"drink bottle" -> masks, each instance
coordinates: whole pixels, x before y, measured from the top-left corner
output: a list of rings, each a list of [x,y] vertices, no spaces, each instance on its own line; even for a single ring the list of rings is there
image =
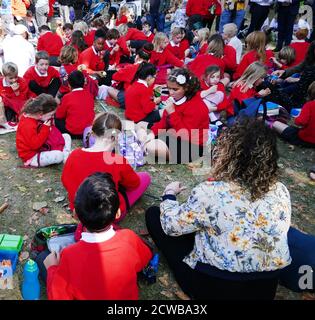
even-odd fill
[[[23,299],[26,300],[39,300],[40,294],[40,286],[38,277],[39,273],[39,270],[36,262],[31,259],[29,259],[24,266],[23,273],[22,294]]]

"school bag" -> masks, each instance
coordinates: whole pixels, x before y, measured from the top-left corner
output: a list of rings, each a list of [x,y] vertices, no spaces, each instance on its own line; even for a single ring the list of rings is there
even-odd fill
[[[50,132],[47,139],[40,149],[39,152],[56,150],[63,151],[65,145],[65,141],[60,131],[53,125],[51,125]],[[41,123],[38,127],[38,131],[42,125]]]

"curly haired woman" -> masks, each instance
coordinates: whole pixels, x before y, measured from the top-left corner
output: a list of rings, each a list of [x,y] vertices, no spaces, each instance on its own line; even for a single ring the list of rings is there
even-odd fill
[[[273,299],[276,291],[280,270],[291,263],[287,237],[291,218],[291,205],[289,192],[283,184],[278,181],[278,175],[276,137],[273,132],[260,121],[243,121],[224,131],[219,138],[214,154],[214,161],[211,180],[200,184],[193,189],[186,203],[179,204],[175,196],[184,189],[179,182],[174,182],[166,187],[160,208],[151,206],[146,213],[146,221],[149,233],[165,257],[183,291],[193,299]]]

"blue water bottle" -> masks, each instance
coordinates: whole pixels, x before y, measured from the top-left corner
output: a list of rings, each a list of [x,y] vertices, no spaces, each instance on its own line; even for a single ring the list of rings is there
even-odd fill
[[[22,296],[24,300],[39,300],[40,294],[40,286],[38,277],[39,273],[39,270],[36,262],[31,259],[30,258],[24,266],[23,273],[24,280],[23,278],[22,289]]]
[[[66,70],[64,66],[62,64],[59,70],[60,77],[61,79],[62,85],[67,86],[68,84],[68,75]]]
[[[143,270],[143,274],[146,280],[149,284],[152,284],[156,282],[156,277],[158,270],[159,259],[159,255],[157,252],[153,257],[149,263],[149,265]]]

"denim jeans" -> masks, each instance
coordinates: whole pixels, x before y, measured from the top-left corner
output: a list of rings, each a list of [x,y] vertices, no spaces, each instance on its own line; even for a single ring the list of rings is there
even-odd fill
[[[221,15],[220,20],[219,29],[219,33],[222,34],[224,25],[228,23],[234,23],[237,25],[238,31],[240,28],[245,15],[245,10],[237,10],[235,13],[235,15],[233,15],[233,11],[224,9]]]
[[[159,32],[164,32],[165,20],[165,14],[161,13],[149,13],[151,14],[147,15],[147,20],[150,24],[151,26],[151,30],[153,33],[155,26],[157,30]]]

